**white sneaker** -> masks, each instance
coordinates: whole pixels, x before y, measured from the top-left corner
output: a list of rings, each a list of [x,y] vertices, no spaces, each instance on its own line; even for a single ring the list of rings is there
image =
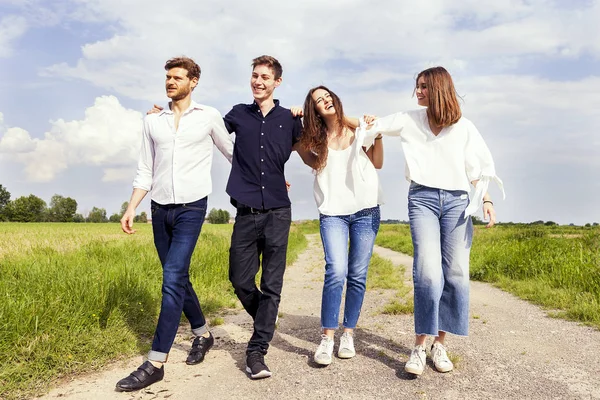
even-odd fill
[[[327,365],[331,364],[334,344],[334,340],[326,335],[322,334],[321,337],[321,342],[316,351],[314,355],[314,360],[316,364],[323,365]]]
[[[354,357],[356,354],[353,341],[353,335],[348,332],[344,332],[340,339],[338,351],[338,357],[342,359],[348,359]]]
[[[426,362],[426,351],[424,345],[415,346],[415,347],[412,351],[408,361],[406,363],[404,368],[406,372],[416,375],[420,375],[423,373]]]
[[[453,364],[447,355],[445,347],[441,343],[437,342],[432,345],[430,356],[436,368],[440,372],[448,372],[453,370]]]

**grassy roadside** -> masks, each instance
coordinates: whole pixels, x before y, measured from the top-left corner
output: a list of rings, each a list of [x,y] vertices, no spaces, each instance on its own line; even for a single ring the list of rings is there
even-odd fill
[[[471,278],[491,283],[522,298],[551,310],[550,315],[580,322],[600,328],[600,227],[553,227],[525,225],[504,226],[500,225],[491,230],[476,226],[471,255]],[[408,225],[382,225],[376,244],[412,255],[410,232]]]
[[[394,315],[403,314],[409,314],[413,312],[413,300],[410,288],[404,283],[404,267],[395,265],[389,260],[379,256],[377,254],[373,254],[369,268],[367,280],[367,290],[382,289],[388,289],[395,290],[396,294],[390,302],[384,305],[381,311],[382,313]]]
[[[160,304],[161,268],[153,243],[150,225],[136,224],[136,235],[128,236],[121,233],[117,224],[21,224],[1,223],[0,228],[0,356],[0,399],[24,398],[45,392],[51,383],[62,376],[98,369],[111,360],[141,354],[148,350]],[[235,306],[237,301],[228,279],[228,252],[232,225],[217,226],[206,224],[197,245],[190,268],[191,280],[199,296],[204,312],[210,316],[222,308]],[[306,246],[306,238],[294,227],[290,234],[288,262],[292,262]]]

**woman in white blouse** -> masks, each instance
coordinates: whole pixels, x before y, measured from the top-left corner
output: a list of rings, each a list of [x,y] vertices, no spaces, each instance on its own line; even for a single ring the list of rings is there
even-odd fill
[[[320,230],[326,261],[321,311],[322,339],[314,355],[314,361],[321,365],[329,365],[332,361],[335,331],[339,324],[339,315],[343,288],[346,281],[346,293],[343,322],[344,329],[338,349],[338,358],[352,358],[355,354],[353,335],[359,316],[365,294],[367,271],[380,221],[379,206],[380,202],[379,179],[375,168],[381,168],[383,161],[383,150],[381,136],[370,140],[372,145],[369,149],[363,148],[365,129],[355,129],[358,124],[356,120],[345,118],[341,102],[337,95],[323,85],[309,90],[304,105],[304,131],[297,150],[305,163],[315,170],[314,193],[315,199],[320,215]]]
[[[447,372],[454,369],[443,344],[447,332],[466,336],[468,332],[469,292],[469,259],[473,230],[470,216],[483,206],[484,219],[489,219],[488,228],[494,225],[496,217],[492,202],[487,192],[490,180],[495,180],[503,192],[502,183],[496,175],[493,159],[482,137],[472,122],[462,116],[455,89],[450,75],[442,66],[424,70],[417,75],[415,92],[419,105],[427,108],[394,114],[377,120],[369,128],[370,135],[381,134],[400,137],[406,161],[405,175],[410,184],[408,198],[409,218],[414,250],[413,279],[414,283],[414,315],[416,339],[415,346],[404,369],[410,374],[421,375],[426,364],[425,342],[427,335],[435,336],[430,354],[437,371]],[[469,199],[470,184],[476,188]]]

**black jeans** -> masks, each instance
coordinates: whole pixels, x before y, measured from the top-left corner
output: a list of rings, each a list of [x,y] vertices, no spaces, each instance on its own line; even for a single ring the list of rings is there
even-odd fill
[[[153,201],[151,204],[154,241],[163,269],[162,298],[160,312],[151,351],[148,356],[149,360],[165,362],[177,332],[182,312],[188,319],[195,334],[200,334],[205,330],[206,321],[196,294],[189,279],[189,269],[191,257],[197,242],[205,217],[207,205],[207,197],[191,203],[160,205]]]
[[[259,212],[245,208],[238,208],[231,240],[229,277],[237,296],[245,309],[254,318],[254,331],[247,348],[247,353],[257,351],[266,354],[274,332],[286,263],[287,246],[291,220],[291,207],[286,207]],[[262,274],[259,291],[255,283],[255,278],[258,272],[262,254]]]

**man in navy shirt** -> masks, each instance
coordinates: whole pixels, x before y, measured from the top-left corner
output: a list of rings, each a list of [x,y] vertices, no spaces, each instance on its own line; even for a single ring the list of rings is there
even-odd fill
[[[302,125],[299,117],[294,117],[289,109],[281,107],[278,100],[273,100],[273,92],[282,82],[282,66],[276,59],[270,56],[261,56],[252,61],[251,87],[254,99],[253,104],[238,104],[223,118],[228,132],[236,134],[231,171],[226,191],[231,196],[231,202],[237,210],[231,241],[229,278],[241,303],[254,320],[254,330],[246,351],[246,370],[253,379],[270,377],[271,373],[264,361],[275,327],[283,282],[289,231],[291,222],[291,210],[284,173],[284,166],[301,135]],[[259,291],[254,281],[260,266],[262,255],[262,274]]]

